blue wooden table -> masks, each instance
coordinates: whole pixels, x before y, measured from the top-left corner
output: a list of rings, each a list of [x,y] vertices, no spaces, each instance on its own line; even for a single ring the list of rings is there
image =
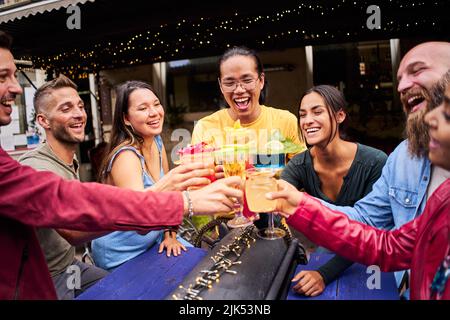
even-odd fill
[[[145,253],[125,263],[77,298],[81,300],[161,300],[167,297],[182,281],[190,272],[207,254],[206,250],[190,247],[178,257],[168,257],[164,254],[157,254],[157,246],[155,246]],[[385,300],[398,298],[395,280],[393,273],[381,273],[381,290],[369,290],[366,285],[367,280],[370,275],[366,273],[367,267],[355,263],[337,280],[330,284],[320,296],[313,298],[307,298],[289,290],[288,300],[310,299],[329,300],[342,300],[353,299],[372,300],[381,299]],[[324,254],[318,255],[312,254],[308,266],[299,265],[296,272],[303,270],[315,270],[333,256]]]
[[[148,251],[125,263],[116,269],[106,277],[101,280],[78,297],[79,300],[161,300],[168,296],[182,281],[197,264],[207,254],[206,250],[193,247],[187,248],[188,252],[183,252],[177,257],[168,257],[164,254],[157,254],[158,246],[155,245]]]
[[[287,300],[399,300],[396,282],[393,272],[389,273],[380,272],[380,289],[369,289],[367,285],[367,280],[374,274],[371,272],[367,273],[367,266],[356,263],[349,268],[337,279],[328,285],[322,294],[316,297],[306,297],[295,292],[291,288],[296,284],[292,282],[288,295]],[[329,254],[316,254],[312,253],[308,265],[298,265],[295,274],[303,270],[316,270],[335,255]]]

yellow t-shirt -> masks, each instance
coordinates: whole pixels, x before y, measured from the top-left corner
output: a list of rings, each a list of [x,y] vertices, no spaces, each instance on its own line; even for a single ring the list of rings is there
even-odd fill
[[[247,128],[250,133],[250,141],[257,141],[257,144],[253,146],[259,150],[264,147],[267,142],[270,141],[273,135],[277,130],[284,138],[288,138],[295,143],[304,146],[306,145],[299,138],[297,119],[294,114],[286,110],[278,109],[261,105],[261,115],[254,122],[246,124],[241,124],[241,126]],[[230,116],[227,109],[223,109],[199,120],[195,126],[192,135],[191,144],[211,141],[211,137],[214,137],[214,142],[217,147],[224,145],[226,142],[225,127],[233,127],[235,121]],[[194,223],[197,227],[203,226],[211,220],[211,216],[196,216],[192,218]]]
[[[246,124],[240,124],[249,130],[250,134],[250,140],[257,141],[257,146],[258,150],[264,147],[267,142],[270,141],[272,136],[278,131],[283,137],[288,138],[297,144],[305,146],[304,142],[300,141],[297,122],[297,118],[293,114],[286,110],[278,109],[261,105],[261,115],[253,122]],[[211,141],[211,137],[214,137],[214,141],[217,147],[226,144],[225,127],[233,127],[235,121],[230,116],[227,109],[223,109],[199,120],[194,128],[192,136],[191,144],[195,144],[204,141]]]

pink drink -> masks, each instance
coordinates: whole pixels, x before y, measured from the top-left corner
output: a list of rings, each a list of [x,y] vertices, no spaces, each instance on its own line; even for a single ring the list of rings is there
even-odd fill
[[[178,153],[180,156],[180,163],[183,164],[195,163],[199,162],[205,164],[209,168],[214,170],[215,166],[214,148],[207,145],[206,143],[202,142],[202,143],[191,145],[179,150]],[[215,181],[215,174],[211,174],[213,175],[206,176],[211,182]]]

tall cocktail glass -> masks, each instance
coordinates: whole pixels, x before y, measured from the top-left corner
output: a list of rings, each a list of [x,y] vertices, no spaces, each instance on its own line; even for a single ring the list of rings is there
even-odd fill
[[[217,162],[221,162],[223,169],[225,177],[238,176],[241,178],[243,185],[245,183],[245,179],[246,165],[248,163],[249,155],[249,147],[245,145],[235,144],[223,146],[216,154]],[[236,228],[245,227],[252,224],[252,221],[247,218],[242,214],[243,208],[243,204],[235,200],[235,217],[227,222],[229,228]]]
[[[283,230],[274,227],[273,217],[273,213],[276,209],[276,200],[270,200],[265,197],[265,194],[269,192],[277,192],[277,182],[274,176],[275,174],[274,170],[261,168],[262,169],[255,168],[246,171],[247,179],[245,185],[245,192],[248,206],[251,211],[261,214],[266,212],[269,216],[268,227],[258,231],[258,236],[263,239],[269,240],[273,240],[285,237],[285,233]]]

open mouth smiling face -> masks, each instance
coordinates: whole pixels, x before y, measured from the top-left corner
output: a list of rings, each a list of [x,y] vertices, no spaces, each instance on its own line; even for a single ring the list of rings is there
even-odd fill
[[[418,93],[406,93],[402,98],[402,102],[404,106],[408,113],[413,113],[426,107],[429,99],[427,99],[426,95],[421,92],[416,92]]]
[[[86,122],[78,122],[70,125],[69,126],[70,129],[77,134],[84,133],[85,123]]]
[[[318,132],[321,129],[318,127],[312,127],[314,128],[310,128],[306,129],[306,134],[307,136],[311,136]]]
[[[0,104],[5,107],[7,108],[11,108],[15,101],[15,97],[9,95],[4,97],[0,100]]]
[[[0,99],[0,116],[2,116],[2,115],[8,118],[10,118],[11,115],[13,110],[12,107],[14,105],[15,101],[15,96],[9,95],[5,96]]]
[[[241,111],[245,111],[248,110],[250,105],[251,99],[250,97],[240,97],[242,98],[237,98],[233,99],[233,103],[234,102],[237,109]]]
[[[158,129],[160,127],[161,121],[160,119],[155,119],[157,120],[154,120],[147,122],[147,125],[154,129]]]

